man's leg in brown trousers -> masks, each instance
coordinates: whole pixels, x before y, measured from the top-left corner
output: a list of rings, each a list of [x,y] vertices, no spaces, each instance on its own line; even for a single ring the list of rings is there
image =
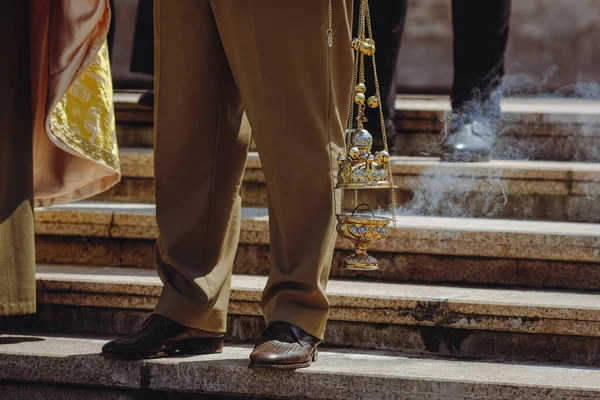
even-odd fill
[[[242,116],[241,100],[223,50],[209,0],[155,0],[155,161],[156,213],[160,233],[156,248],[156,268],[164,284],[164,288],[154,313],[139,330],[132,335],[107,343],[103,349],[104,356],[120,358],[144,358],[174,352],[219,352],[221,337],[225,331],[232,268],[239,238],[241,205],[240,188],[250,139],[248,130],[238,134]]]
[[[240,203],[239,193],[249,138],[238,134],[241,112],[238,87],[255,137],[269,190],[272,269],[263,298],[263,311],[267,321],[284,321],[299,327],[317,338],[322,338],[329,309],[325,291],[335,240],[334,216],[336,205],[333,171],[337,155],[344,143],[343,129],[348,107],[352,62],[350,43],[351,0],[333,0],[333,48],[327,46],[327,2],[320,0],[304,2],[217,0],[163,2],[156,4],[157,52],[156,174],[157,218],[160,230],[156,265],[166,286],[155,312],[186,326],[216,332],[224,332],[231,273],[240,227]]]
[[[162,1],[156,1],[155,12],[157,41],[156,68],[155,173],[157,218],[160,234],[157,246],[157,268],[165,286],[155,312],[186,326],[217,332],[225,332],[231,273],[239,239],[241,204],[240,190],[250,138],[248,134],[239,134],[242,113],[241,100],[219,37],[209,1]]]
[[[351,1],[333,0],[333,47],[327,46],[328,2],[323,0],[295,1],[265,0],[261,1],[213,0],[212,5],[223,44],[245,106],[262,164],[270,199],[271,271],[263,297],[263,312],[267,321],[284,321],[300,327],[312,335],[321,338],[325,328],[329,307],[325,292],[333,251],[335,236],[334,216],[336,207],[333,170],[338,153],[344,144],[343,128],[348,107],[352,62],[350,31]]]

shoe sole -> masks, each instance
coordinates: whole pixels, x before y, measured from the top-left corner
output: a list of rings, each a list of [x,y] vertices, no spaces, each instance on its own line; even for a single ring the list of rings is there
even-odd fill
[[[318,360],[318,351],[316,347],[308,362],[293,364],[274,364],[250,363],[248,368],[257,369],[261,369],[284,370],[292,370],[310,367],[310,365]]]
[[[222,353],[223,347],[223,338],[205,338],[201,339],[192,339],[174,342],[170,342],[171,347],[141,354],[119,354],[106,352],[102,352],[101,354],[105,359],[124,361],[131,361],[147,359],[165,358],[173,356],[188,355],[192,354],[199,355]]]

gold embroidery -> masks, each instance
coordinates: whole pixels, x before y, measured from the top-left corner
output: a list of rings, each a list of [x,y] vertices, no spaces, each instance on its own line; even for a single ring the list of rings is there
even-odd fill
[[[83,157],[94,161],[119,172],[119,162],[115,126],[114,110],[112,98],[112,85],[107,43],[104,44],[91,63],[69,88],[51,113],[50,126],[52,133],[69,147]]]

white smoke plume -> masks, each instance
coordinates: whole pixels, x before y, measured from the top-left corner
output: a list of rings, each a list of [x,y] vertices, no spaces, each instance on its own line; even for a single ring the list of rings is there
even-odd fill
[[[495,132],[493,158],[497,160],[538,160],[551,159],[567,162],[600,162],[600,85],[582,74],[575,83],[550,92],[546,89],[557,69],[553,65],[541,76],[535,77],[527,73],[505,76],[501,89],[491,95],[500,96],[503,91],[508,102],[520,99],[538,99],[548,103],[548,112],[537,113],[541,118],[531,117],[531,113],[520,116],[514,113],[503,113],[496,119],[478,102],[469,105],[466,114],[471,118],[486,120],[496,126]],[[571,193],[566,196],[558,197],[512,192],[510,179],[503,178],[504,170],[496,165],[483,164],[471,165],[467,167],[447,168],[435,166],[426,168],[420,175],[404,179],[401,183],[400,203],[396,213],[403,215],[535,219],[563,220],[582,222],[600,222],[600,178],[584,182],[572,182]],[[561,208],[567,210],[561,215],[545,214],[544,208],[549,210]],[[566,110],[558,106],[557,101],[569,98]],[[412,198],[408,199],[406,193],[412,193]],[[450,119],[447,112],[443,120]]]

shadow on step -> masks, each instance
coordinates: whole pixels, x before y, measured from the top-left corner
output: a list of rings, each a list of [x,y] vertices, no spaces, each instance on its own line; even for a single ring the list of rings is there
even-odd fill
[[[466,360],[492,360],[592,366],[600,366],[600,337],[474,329],[461,329],[444,326],[425,326],[419,323],[412,325],[365,323],[329,320],[324,344],[330,348],[335,348],[352,353],[372,350],[398,352],[413,357],[431,357],[454,358]],[[127,334],[142,324],[148,313],[142,310],[116,309],[97,307],[79,307],[39,304],[37,315],[18,319],[0,318],[0,331],[18,334],[25,332],[51,334],[102,335],[106,338]],[[264,328],[263,318],[257,316],[239,315],[229,315],[227,344],[253,344]],[[540,322],[533,319],[515,318],[507,322],[526,326]],[[424,323],[431,320],[427,313],[436,311],[424,308],[412,317],[423,319]]]
[[[4,337],[0,337],[0,346],[2,345],[17,344],[19,343],[34,342],[44,341],[46,339],[36,337],[14,336],[2,336]]]

